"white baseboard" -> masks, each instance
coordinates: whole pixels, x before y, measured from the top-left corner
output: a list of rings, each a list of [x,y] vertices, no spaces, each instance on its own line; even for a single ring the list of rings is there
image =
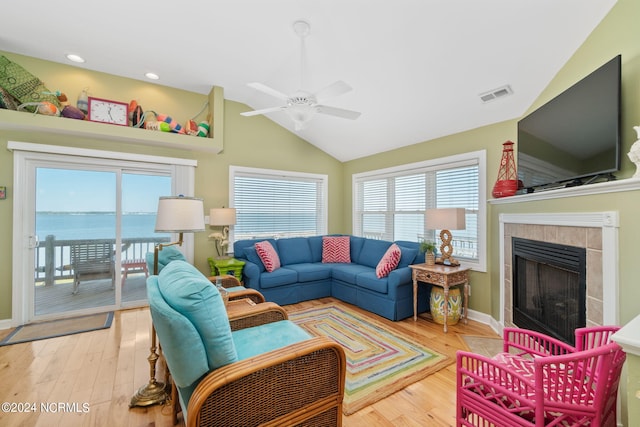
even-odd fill
[[[468,314],[468,318],[472,320],[480,322],[489,326],[498,334],[502,336],[502,332],[503,328],[499,323],[499,322],[489,315],[485,313],[479,312],[469,309]]]
[[[12,319],[0,319],[0,330],[9,329],[14,327],[12,321]]]

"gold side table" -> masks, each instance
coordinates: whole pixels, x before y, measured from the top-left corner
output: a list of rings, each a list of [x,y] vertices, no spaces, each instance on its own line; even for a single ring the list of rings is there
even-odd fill
[[[417,321],[417,306],[418,282],[423,282],[444,288],[444,332],[446,333],[448,329],[447,327],[448,307],[449,289],[454,286],[463,285],[463,321],[467,325],[468,303],[468,299],[470,287],[469,282],[469,267],[441,265],[441,264],[430,265],[424,264],[416,264],[408,266],[412,269],[413,292],[414,321]]]

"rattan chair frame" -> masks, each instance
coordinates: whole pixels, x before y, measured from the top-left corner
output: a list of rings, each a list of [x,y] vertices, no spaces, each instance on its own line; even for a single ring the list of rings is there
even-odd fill
[[[303,425],[312,427],[342,426],[342,408],[346,371],[346,360],[343,348],[327,337],[315,337],[298,343],[245,360],[230,364],[211,372],[198,384],[191,397],[188,407],[187,427],[214,426],[237,427],[262,426],[286,426]],[[251,306],[247,304],[247,309],[229,318],[232,331],[289,319],[286,311],[275,303],[267,302]],[[175,385],[170,381],[172,389],[172,418],[175,426],[181,409]]]

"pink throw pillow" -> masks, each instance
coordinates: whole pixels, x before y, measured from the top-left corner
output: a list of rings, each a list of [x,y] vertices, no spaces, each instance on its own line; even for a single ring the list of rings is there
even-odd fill
[[[322,263],[350,263],[350,236],[323,236],[322,259]]]
[[[265,267],[266,271],[271,272],[281,267],[281,265],[278,254],[269,241],[265,241],[255,243],[256,251],[261,260]]]
[[[378,264],[376,268],[376,274],[379,279],[385,277],[398,266],[401,255],[401,251],[399,247],[394,243],[389,247],[384,255]]]

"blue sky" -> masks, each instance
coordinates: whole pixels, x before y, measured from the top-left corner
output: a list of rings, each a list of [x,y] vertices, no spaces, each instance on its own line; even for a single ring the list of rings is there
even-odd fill
[[[45,211],[68,212],[97,211],[114,212],[116,204],[116,172],[110,172],[43,168],[38,168],[36,176],[36,210],[40,212]],[[159,197],[171,195],[171,178],[167,176],[146,175],[123,173],[122,179],[123,197],[122,212],[156,212]]]

